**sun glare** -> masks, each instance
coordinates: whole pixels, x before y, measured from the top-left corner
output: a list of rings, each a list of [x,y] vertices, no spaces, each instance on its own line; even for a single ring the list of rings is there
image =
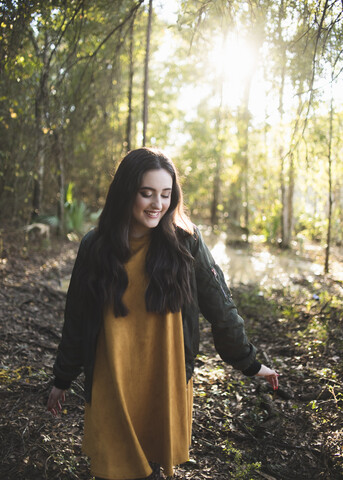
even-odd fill
[[[241,105],[248,86],[249,87],[248,106],[254,122],[264,122],[267,116],[269,122],[274,123],[278,122],[278,98],[269,95],[270,87],[270,83],[265,77],[265,73],[261,62],[268,60],[268,54],[262,46],[259,52],[255,45],[250,43],[236,32],[232,32],[227,35],[225,39],[218,37],[208,55],[208,59],[209,63],[214,70],[217,77],[222,83],[222,100],[223,105],[231,109],[235,109]],[[294,103],[293,92],[285,84],[284,91],[284,102],[285,108],[290,109]]]
[[[230,80],[235,83],[239,83],[243,81],[247,78],[254,67],[256,61],[254,51],[247,41],[233,34],[225,36],[224,42],[220,37],[216,40],[212,49],[209,53],[209,60],[216,69],[219,74],[223,74],[226,80]]]
[[[206,45],[207,51],[202,50],[196,51],[196,41],[192,48],[189,57],[182,60],[178,57],[177,64],[186,65],[189,60],[194,58],[195,63],[200,56],[199,66],[205,66],[204,72],[200,70],[199,79],[192,84],[186,82],[178,91],[177,107],[184,112],[184,121],[191,121],[197,118],[199,106],[204,99],[210,107],[217,107],[221,104],[229,110],[234,112],[240,107],[249,86],[249,101],[248,106],[251,116],[251,123],[257,125],[267,122],[271,125],[279,124],[280,120],[278,87],[275,88],[275,74],[270,66],[271,59],[270,46],[263,44],[259,50],[256,44],[248,41],[238,29],[229,31],[225,37],[221,35],[213,36]],[[173,30],[166,28],[160,39],[159,47],[154,54],[154,62],[163,67],[164,62],[173,58],[178,47],[178,43],[175,39]],[[291,121],[299,101],[290,79],[286,79],[283,88],[283,122]],[[157,15],[170,25],[175,23],[177,18],[178,0],[171,0],[167,2],[157,2]],[[342,82],[340,81],[334,84],[336,102],[342,104],[343,93]],[[284,23],[286,30],[292,38],[294,28],[291,23]],[[160,83],[169,75],[169,67],[160,72]],[[330,83],[328,78],[320,88],[328,96],[329,88],[324,87]]]
[[[244,93],[245,86],[251,75],[255,76],[255,69],[257,61],[255,49],[244,39],[231,32],[224,40],[218,36],[213,42],[211,47],[208,52],[207,57],[208,71],[209,73],[208,82],[199,82],[199,84],[183,88],[180,94],[178,103],[180,108],[185,111],[188,120],[196,116],[197,107],[202,98],[209,98],[209,102],[213,107],[218,106],[220,101],[227,107],[231,109],[235,109],[241,104]],[[259,76],[258,81],[253,85],[254,95],[249,101],[249,105],[256,115],[256,109],[261,114],[264,108],[266,85],[261,76]],[[214,89],[214,85],[218,85],[217,92]],[[222,93],[219,86],[222,82]]]
[[[230,33],[224,39],[219,37],[215,41],[213,47],[209,52],[209,63],[223,83],[223,101],[225,105],[232,107],[237,107],[241,101],[246,83],[251,75],[253,75],[257,60],[254,48],[244,39],[238,36],[234,33]]]

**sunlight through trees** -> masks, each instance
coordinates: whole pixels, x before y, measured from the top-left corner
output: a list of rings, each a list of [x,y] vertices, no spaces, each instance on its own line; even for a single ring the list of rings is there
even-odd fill
[[[246,240],[252,235],[264,235],[266,241],[288,247],[303,237],[320,242],[327,253],[326,271],[329,267],[329,243],[342,245],[343,175],[341,130],[342,118],[342,5],[338,0],[294,2],[287,0],[232,1],[214,0],[155,2],[126,0],[121,2],[73,0],[63,2],[1,1],[1,20],[0,213],[3,222],[14,220],[23,224],[47,216],[57,216],[62,232],[66,188],[74,182],[74,196],[86,204],[90,213],[102,207],[109,176],[126,150],[144,144],[165,149],[178,164],[191,215],[197,221],[219,226]]]

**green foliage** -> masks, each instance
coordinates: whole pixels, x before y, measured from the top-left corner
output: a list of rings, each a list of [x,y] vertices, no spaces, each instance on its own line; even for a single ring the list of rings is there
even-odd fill
[[[99,209],[99,210],[95,212],[91,212],[89,216],[89,218],[90,222],[94,225],[96,224],[102,212],[102,209]]]
[[[80,234],[85,233],[84,231],[87,218],[87,208],[84,202],[75,200],[71,204],[67,203],[65,209],[65,228],[66,232],[74,232]]]
[[[251,229],[258,234],[263,235],[268,243],[276,244],[280,238],[281,218],[280,206],[278,202],[271,206],[269,211],[265,210],[263,216],[254,216]]]
[[[321,218],[318,214],[314,217],[304,214],[299,215],[296,227],[296,232],[300,233],[309,239],[320,242],[325,237],[326,221],[325,219]]]
[[[166,148],[178,166],[189,210],[195,221],[209,222],[214,209],[220,227],[225,228],[231,224],[248,228],[250,234],[263,235],[268,242],[278,243],[282,234],[281,216],[286,208],[281,186],[290,187],[290,176],[294,175],[294,192],[291,216],[293,233],[322,243],[326,242],[328,205],[328,149],[331,144],[333,205],[332,220],[332,241],[343,245],[342,144],[343,109],[338,96],[334,96],[333,130],[330,144],[329,120],[328,77],[333,74],[333,92],[341,80],[342,17],[337,1],[326,9],[323,2],[292,2],[221,1],[195,2],[184,0],[180,3],[177,25],[168,25],[160,18],[158,6],[153,17],[150,66],[148,145]],[[114,7],[110,2],[76,2],[69,0],[62,4],[8,1],[4,3],[1,27],[0,128],[0,215],[2,220],[14,219],[27,223],[32,214],[33,188],[40,181],[42,199],[41,212],[55,212],[61,184],[73,184],[83,202],[69,202],[65,213],[67,230],[80,230],[87,219],[87,208],[97,212],[103,205],[111,174],[122,155],[126,153],[126,132],[128,116],[129,52],[130,25],[134,19],[132,115],[132,148],[141,146],[142,120],[143,61],[145,53],[147,5],[137,0],[124,0]],[[236,37],[250,45],[253,61],[250,69],[244,74],[250,55],[242,55],[238,61],[231,56],[236,47],[225,45],[225,38]],[[265,97],[261,99],[257,86],[263,84]],[[52,216],[50,223],[56,224],[56,217]],[[290,157],[294,162],[291,170]]]
[[[49,227],[57,228],[59,225],[59,220],[57,216],[53,215],[40,215],[36,217],[35,222],[36,223],[41,223],[51,226]]]
[[[243,480],[250,480],[253,473],[261,468],[261,462],[249,462],[244,459],[241,451],[234,447],[234,445],[229,441],[227,441],[225,447],[225,452],[229,458],[228,457],[228,462],[233,469],[233,478]]]
[[[81,234],[85,233],[85,227],[88,215],[87,208],[84,202],[74,199],[73,194],[73,190],[74,184],[72,181],[68,186],[66,192],[64,208],[64,231],[67,233],[74,233]]]
[[[89,214],[87,207],[85,203],[74,198],[73,191],[74,183],[71,182],[68,186],[66,190],[64,207],[63,218],[64,223],[63,226],[63,231],[66,233],[75,233],[80,235],[84,234],[86,229],[88,226],[88,219],[93,223],[95,223],[101,212],[100,211],[92,214]],[[55,215],[40,215],[34,220],[38,223],[43,223],[57,229],[60,225],[60,219]]]

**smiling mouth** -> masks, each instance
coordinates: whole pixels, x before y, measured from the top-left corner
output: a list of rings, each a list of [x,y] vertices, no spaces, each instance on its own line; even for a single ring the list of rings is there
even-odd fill
[[[160,211],[155,212],[149,211],[145,211],[145,212],[147,215],[148,216],[151,218],[156,218],[160,215]]]

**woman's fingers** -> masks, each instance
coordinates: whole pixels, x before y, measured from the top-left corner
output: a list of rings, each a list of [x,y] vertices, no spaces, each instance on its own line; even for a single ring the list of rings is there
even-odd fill
[[[53,387],[50,393],[47,405],[47,409],[55,416],[60,412],[61,412],[62,408],[61,402],[65,402],[65,391],[62,390],[57,388],[58,387]]]
[[[278,389],[278,376],[280,376],[276,373],[274,374],[265,376],[266,380],[270,383],[273,389],[276,390]]]
[[[260,371],[255,375],[259,376],[263,376],[270,384],[274,390],[277,390],[279,385],[278,383],[278,379],[279,375],[276,371],[269,368],[264,365],[261,365]]]

